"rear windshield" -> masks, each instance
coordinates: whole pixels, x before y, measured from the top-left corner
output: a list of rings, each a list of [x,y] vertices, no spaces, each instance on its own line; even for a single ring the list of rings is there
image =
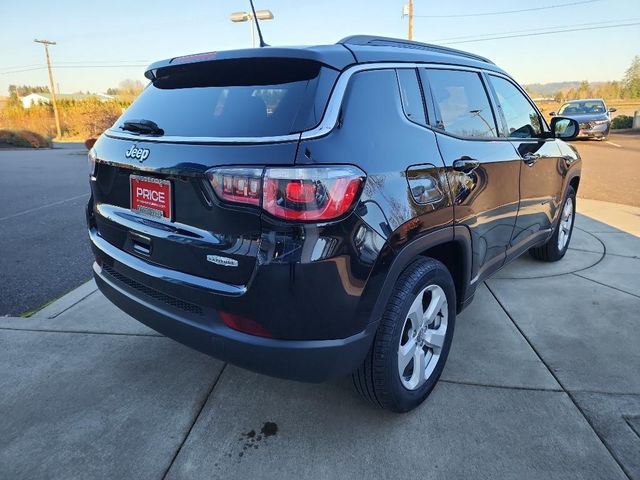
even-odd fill
[[[318,124],[322,116],[332,87],[338,73],[314,61],[294,59],[254,58],[249,59],[221,60],[166,68],[158,71],[158,76],[116,122],[114,128],[119,130],[125,121],[148,120],[155,122],[166,136],[208,137],[256,137],[284,135],[313,128]]]

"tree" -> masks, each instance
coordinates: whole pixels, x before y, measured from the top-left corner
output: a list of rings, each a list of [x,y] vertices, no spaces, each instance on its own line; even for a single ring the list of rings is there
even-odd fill
[[[623,79],[623,94],[625,98],[640,98],[640,56],[636,55],[632,61],[630,66],[627,70]]]
[[[32,93],[49,93],[49,87],[45,86],[15,85],[10,85],[8,89],[10,96],[15,93],[18,97],[22,97],[28,95]]]
[[[9,99],[7,103],[7,106],[12,107],[22,107],[22,104],[19,98],[15,89],[13,90],[12,91],[10,86],[9,90],[10,96],[9,94]]]
[[[118,95],[126,97],[135,97],[141,93],[144,88],[143,84],[140,80],[126,79],[119,83],[118,88],[110,88],[105,92],[109,95]]]

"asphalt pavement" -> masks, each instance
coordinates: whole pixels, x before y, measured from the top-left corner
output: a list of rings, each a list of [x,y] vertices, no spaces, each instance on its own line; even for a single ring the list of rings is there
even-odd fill
[[[579,192],[579,197],[635,206],[640,206],[640,132],[630,132],[623,134],[611,134],[607,141],[581,140],[570,143],[578,149],[583,161],[583,169]]]
[[[39,307],[75,288],[90,279],[92,258],[86,232],[84,208],[89,197],[88,171],[86,149],[80,144],[68,144],[61,148],[38,150],[0,150],[0,253],[0,315],[19,315]]]
[[[573,479],[640,480],[640,215],[640,209],[578,199],[579,214],[569,250],[563,261],[545,264],[524,255],[479,288],[473,303],[458,318],[449,361],[437,386],[424,405],[403,416],[374,408],[356,395],[349,379],[316,385],[269,378],[220,362],[165,338],[119,311],[89,282],[29,318],[0,318],[0,477],[14,480],[73,479],[336,479]]]

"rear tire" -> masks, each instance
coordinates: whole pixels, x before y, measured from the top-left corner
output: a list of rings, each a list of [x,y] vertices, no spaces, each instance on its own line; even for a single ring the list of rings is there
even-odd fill
[[[397,412],[406,412],[415,408],[423,402],[434,387],[441,374],[450,350],[455,325],[456,309],[455,285],[449,271],[441,262],[430,258],[418,258],[411,263],[400,276],[388,301],[371,348],[363,363],[353,374],[354,385],[362,397],[376,405]]]
[[[574,188],[569,185],[560,215],[559,219],[552,236],[546,243],[541,246],[532,248],[528,251],[533,258],[541,261],[554,262],[563,258],[569,246],[572,234],[575,216],[576,197]]]

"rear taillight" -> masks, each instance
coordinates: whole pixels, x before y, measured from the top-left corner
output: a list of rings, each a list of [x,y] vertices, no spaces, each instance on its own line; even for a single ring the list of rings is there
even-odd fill
[[[96,154],[95,149],[91,148],[88,153],[88,160],[89,170],[90,176],[94,176],[95,172],[97,155]]]
[[[333,219],[343,215],[353,206],[359,196],[364,179],[364,174],[359,170],[351,166],[339,167],[298,168],[272,168],[265,170],[262,208],[267,212],[279,218],[306,221],[313,221]]]
[[[217,196],[223,201],[260,206],[268,213],[278,218],[299,221],[324,221],[340,217],[349,211],[358,200],[366,175],[354,166],[327,166],[323,167],[269,168],[263,169],[232,167],[213,168],[207,174]]]
[[[212,170],[207,173],[210,182],[218,198],[224,201],[254,205],[260,205],[262,188],[262,177],[263,169],[249,168],[221,168]]]

